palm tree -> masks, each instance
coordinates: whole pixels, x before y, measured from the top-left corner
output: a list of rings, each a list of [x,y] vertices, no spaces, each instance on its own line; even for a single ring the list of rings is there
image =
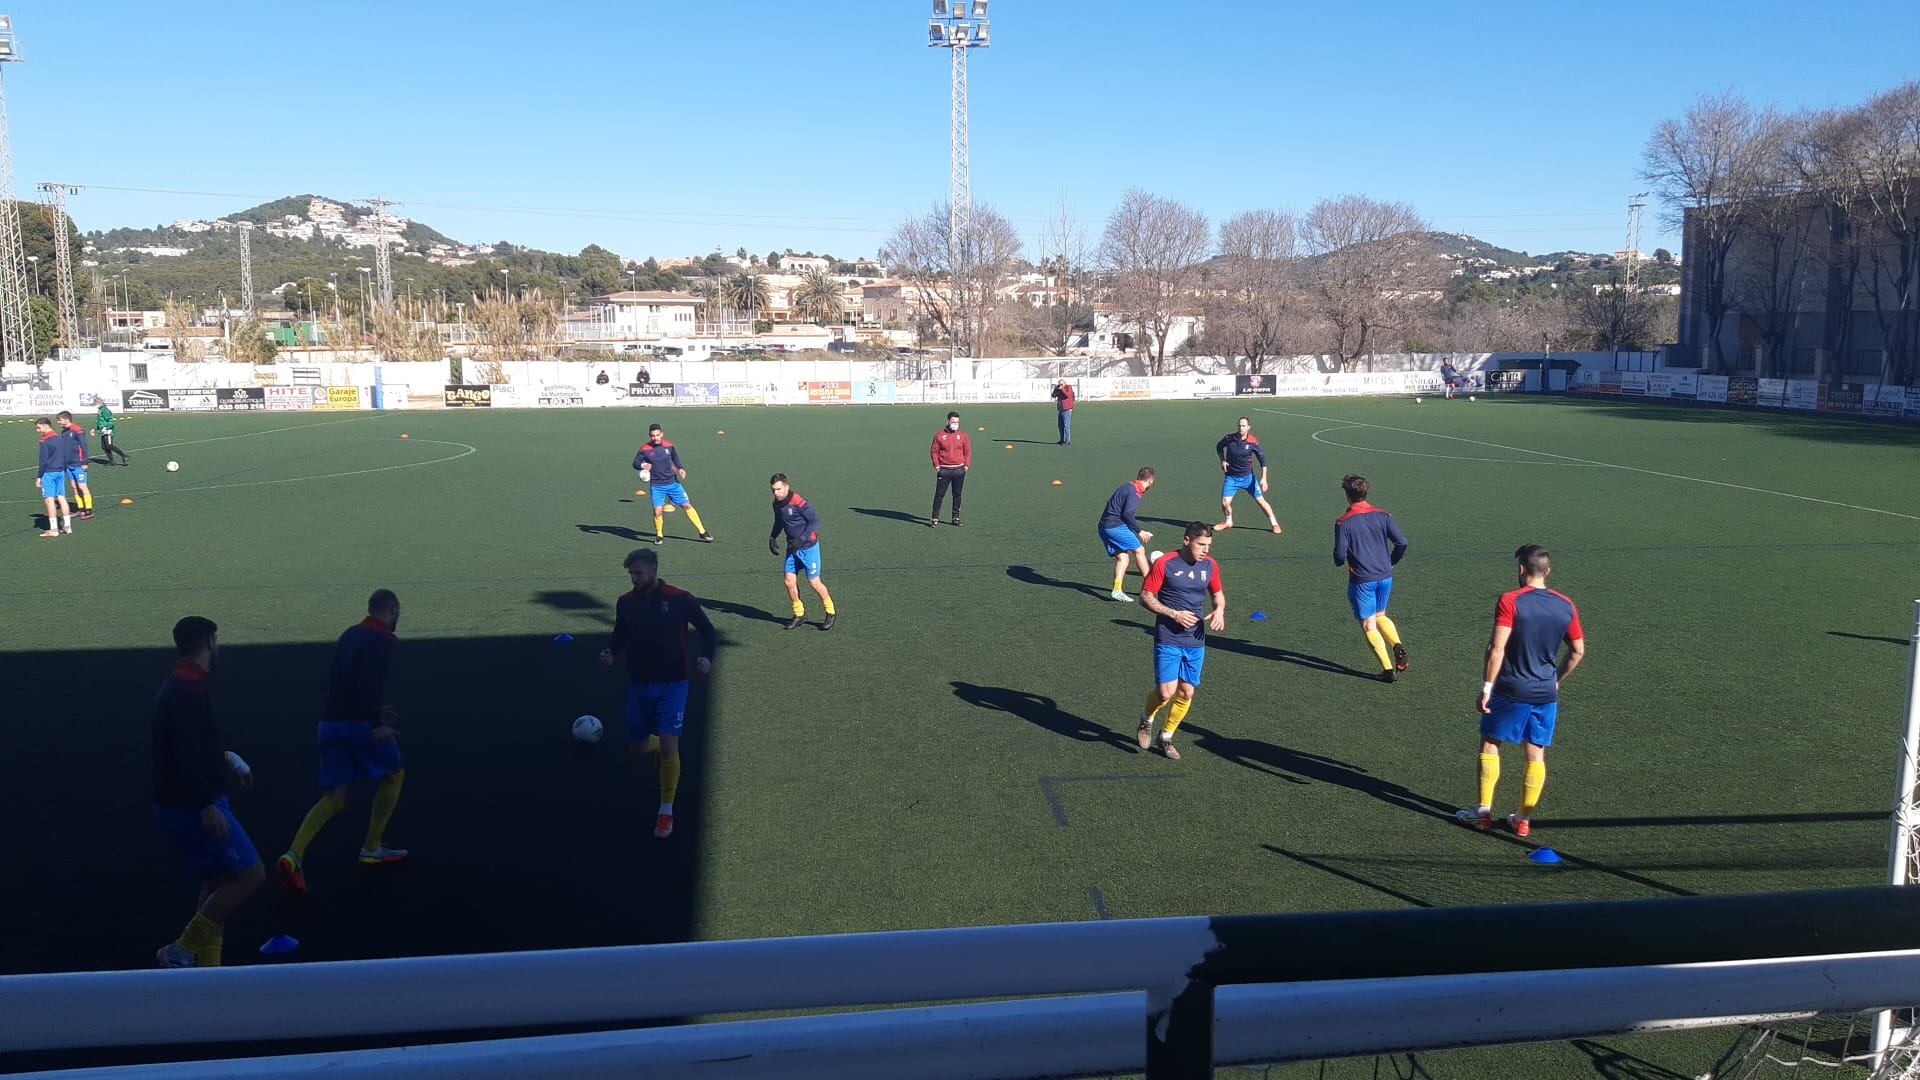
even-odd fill
[[[842,297],[842,284],[825,270],[814,270],[806,275],[802,282],[792,293],[793,306],[806,318],[818,324],[839,318],[843,314],[845,306]]]
[[[721,287],[722,295],[729,307],[753,313],[765,308],[768,304],[769,294],[765,278],[757,272],[744,272],[727,279]]]

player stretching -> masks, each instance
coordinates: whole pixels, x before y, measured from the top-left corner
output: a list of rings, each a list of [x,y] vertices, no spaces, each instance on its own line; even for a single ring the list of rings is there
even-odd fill
[[[798,575],[805,572],[810,586],[821,599],[825,615],[822,630],[832,630],[837,618],[833,599],[821,579],[822,565],[818,534],[819,520],[817,513],[807,501],[792,490],[785,474],[777,473],[770,478],[774,520],[769,539],[769,551],[779,556],[778,539],[784,530],[787,542],[784,579],[794,615],[784,628],[791,631],[805,625],[805,606],[798,589]]]
[[[1141,529],[1134,517],[1142,498],[1155,482],[1155,471],[1148,466],[1138,470],[1136,480],[1120,486],[1110,497],[1102,512],[1098,526],[1107,554],[1115,559],[1112,600],[1133,603],[1124,590],[1124,579],[1129,559],[1136,564],[1143,579],[1147,576],[1149,570],[1144,545],[1152,539],[1152,533]]]
[[[232,812],[225,792],[230,760],[220,748],[221,736],[211,708],[207,682],[218,653],[217,626],[208,619],[192,615],[177,622],[172,631],[178,659],[155,700],[151,716],[153,795],[156,823],[186,864],[202,878],[197,910],[177,940],[156,952],[157,963],[168,968],[221,966],[225,922],[262,883],[265,874],[252,842]],[[237,780],[250,787],[251,774],[234,769]]]
[[[689,501],[681,483],[687,474],[672,443],[665,439],[661,425],[653,424],[649,426],[649,440],[636,453],[632,466],[648,474],[649,490],[653,514],[654,535],[653,544],[664,544],[664,508],[670,504],[678,509],[683,510],[703,541],[711,543],[715,539],[705,528],[697,511]]]
[[[1478,756],[1479,804],[1475,810],[1458,810],[1456,817],[1483,830],[1492,827],[1491,807],[1500,770],[1500,748],[1503,743],[1524,742],[1527,762],[1520,810],[1507,820],[1517,836],[1530,836],[1530,819],[1539,802],[1546,778],[1545,750],[1551,745],[1557,717],[1557,696],[1560,683],[1581,664],[1586,649],[1577,607],[1569,598],[1545,587],[1552,569],[1549,551],[1531,543],[1515,551],[1520,588],[1502,595],[1496,606],[1494,629],[1486,653],[1484,681],[1478,704],[1482,737]],[[1558,657],[1563,640],[1570,646],[1563,659]]]
[[[686,629],[693,626],[701,638],[700,652],[692,667],[702,676],[710,675],[717,644],[717,633],[695,598],[689,593],[659,581],[657,554],[652,550],[636,549],[623,562],[633,588],[616,602],[616,618],[609,646],[598,655],[602,665],[611,666],[617,654],[626,651],[629,683],[625,707],[630,751],[639,755],[658,753],[660,799],[654,836],[664,840],[674,827],[674,804],[682,772],[680,743],[689,691]]]
[[[381,700],[395,644],[400,605],[394,592],[380,588],[368,599],[368,617],[339,635],[333,655],[324,719],[318,724],[319,782],[323,794],[306,815],[288,851],[277,860],[277,870],[289,890],[298,896],[308,894],[302,866],[308,846],[327,823],[345,808],[348,785],[357,780],[377,781],[367,833],[358,857],[361,866],[377,866],[405,861],[408,851],[385,846],[383,837],[404,785],[405,773],[394,723],[398,714]]]
[[[90,450],[85,429],[75,424],[70,411],[60,411],[55,419],[61,431],[72,443],[70,450],[72,461],[68,469],[68,480],[72,495],[71,502],[77,518],[81,520],[90,520],[93,516],[93,501],[89,486],[88,467],[90,463]]]
[[[130,459],[126,452],[118,446],[115,440],[116,430],[116,420],[114,414],[106,404],[102,403],[98,409],[95,434],[100,438],[104,454],[106,455],[106,464],[111,465],[116,454],[121,460],[122,465],[130,465]]]
[[[1205,630],[1223,631],[1226,606],[1219,565],[1209,556],[1213,527],[1199,521],[1186,525],[1183,546],[1155,561],[1142,588],[1141,603],[1157,615],[1154,637],[1155,688],[1148,698],[1137,733],[1138,745],[1145,750],[1153,745],[1153,732],[1163,707],[1168,716],[1158,738],[1160,747],[1166,757],[1177,761],[1181,756],[1171,740],[1186,717],[1201,680],[1205,657]],[[1212,612],[1206,612],[1208,595],[1212,597]]]
[[[1267,484],[1267,463],[1258,439],[1251,432],[1249,419],[1243,416],[1238,419],[1236,430],[1223,437],[1215,446],[1224,475],[1221,493],[1223,520],[1213,527],[1217,530],[1233,529],[1233,500],[1236,492],[1247,491],[1268,518],[1272,533],[1280,534],[1283,530],[1264,494]],[[1254,470],[1255,461],[1260,466],[1257,479]]]
[[[1366,478],[1348,474],[1341,483],[1350,507],[1335,523],[1333,561],[1336,566],[1346,565],[1349,571],[1348,600],[1382,669],[1381,681],[1394,682],[1398,673],[1408,670],[1408,654],[1387,611],[1393,584],[1393,569],[1408,551],[1408,541],[1389,513],[1368,503],[1370,484]]]
[[[38,471],[36,485],[44,500],[48,528],[39,535],[43,538],[58,538],[63,532],[71,535],[71,511],[67,496],[68,474],[72,445],[70,440],[56,436],[52,419],[42,417],[35,422],[38,439]]]

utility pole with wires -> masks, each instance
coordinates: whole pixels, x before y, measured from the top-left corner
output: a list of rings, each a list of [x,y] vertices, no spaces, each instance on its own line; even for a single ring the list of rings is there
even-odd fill
[[[970,269],[971,213],[967,50],[987,48],[991,42],[987,0],[933,0],[928,45],[948,49],[952,55],[951,96],[951,162],[949,216],[950,337],[955,355],[971,354],[973,343],[963,283]]]
[[[375,273],[379,304],[382,309],[389,307],[393,300],[391,253],[386,242],[386,227],[392,219],[387,208],[395,204],[392,200],[368,199],[368,203],[374,210],[375,240]]]
[[[1628,222],[1625,258],[1626,262],[1625,285],[1627,292],[1632,293],[1636,285],[1641,217],[1649,192],[1642,192],[1630,197],[1628,204]]]
[[[54,240],[56,271],[56,291],[59,314],[59,344],[66,348],[73,349],[80,346],[79,322],[69,236],[69,219],[66,208],[66,196],[80,193],[81,186],[54,182],[41,182],[37,187],[47,195],[46,210]]]
[[[243,314],[250,316],[254,309],[254,296],[250,242],[250,236],[253,226],[249,221],[236,222],[239,237],[241,264],[241,309]]]
[[[13,167],[3,83],[0,83],[0,361],[33,363],[41,359],[33,354],[33,336],[24,251],[17,204],[14,200]],[[10,16],[0,15],[0,65],[21,60]]]

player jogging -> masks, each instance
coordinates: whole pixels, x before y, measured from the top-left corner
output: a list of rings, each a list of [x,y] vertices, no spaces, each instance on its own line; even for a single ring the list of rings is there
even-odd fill
[[[697,511],[689,501],[681,482],[688,475],[673,444],[665,439],[661,425],[653,424],[649,427],[649,439],[636,453],[633,463],[634,468],[641,471],[648,483],[653,515],[654,535],[653,544],[664,544],[664,509],[670,505],[684,511],[703,541],[711,543],[715,539],[705,528]]]
[[[116,418],[107,404],[103,403],[98,407],[95,434],[100,438],[107,465],[111,465],[116,454],[121,460],[122,465],[130,465],[130,459],[126,452],[120,448],[115,440],[116,430]]]
[[[72,449],[71,440],[56,436],[52,419],[42,417],[36,420],[36,431],[38,435],[38,471],[35,486],[42,496],[46,508],[47,529],[39,534],[43,538],[58,538],[63,532],[71,535],[71,510],[68,498],[68,470]]]
[[[798,576],[804,572],[812,589],[821,599],[825,616],[821,630],[832,630],[837,618],[833,599],[821,578],[822,564],[819,542],[819,519],[817,513],[805,499],[793,491],[785,474],[777,473],[770,477],[770,486],[773,498],[773,526],[769,538],[769,551],[779,557],[778,537],[784,532],[787,540],[784,567],[784,580],[794,616],[783,627],[792,631],[805,625],[805,605],[798,590]]]
[[[1186,717],[1201,681],[1205,655],[1205,631],[1224,631],[1226,604],[1219,566],[1209,555],[1214,529],[1201,521],[1186,525],[1183,546],[1155,561],[1142,588],[1141,603],[1157,616],[1154,632],[1155,686],[1148,699],[1137,732],[1138,745],[1145,750],[1153,746],[1153,732],[1163,708],[1168,714],[1159,735],[1159,748],[1169,760],[1181,758],[1173,743],[1174,734]],[[1207,611],[1208,596],[1212,598],[1212,611]]]
[[[298,896],[308,894],[302,866],[308,846],[328,822],[345,808],[349,784],[363,779],[377,782],[368,828],[358,859],[361,866],[373,867],[405,861],[409,852],[384,845],[384,834],[399,799],[406,775],[394,725],[398,714],[382,700],[393,651],[401,605],[392,591],[380,588],[369,597],[367,617],[341,634],[336,642],[330,671],[326,710],[316,732],[320,758],[318,777],[322,795],[305,816],[287,852],[277,860],[276,868],[289,890]]]
[[[937,527],[940,522],[942,503],[950,486],[953,500],[952,526],[961,526],[961,509],[965,480],[971,464],[972,448],[970,438],[962,429],[958,412],[950,411],[942,429],[934,435],[930,448],[930,458],[936,474],[936,482],[929,527]]]
[[[70,490],[70,502],[77,518],[81,520],[90,520],[93,516],[93,501],[89,486],[88,467],[90,463],[90,450],[85,429],[75,424],[71,412],[62,410],[55,418],[61,433],[71,441],[71,463],[67,471]]]
[[[1221,493],[1223,520],[1213,528],[1218,531],[1233,528],[1233,500],[1236,492],[1248,492],[1268,518],[1272,534],[1279,534],[1283,531],[1264,493],[1267,486],[1267,462],[1258,439],[1251,432],[1249,419],[1244,416],[1238,419],[1236,430],[1223,437],[1215,446],[1224,475]],[[1253,468],[1258,461],[1258,476]]]
[[[1520,810],[1507,819],[1516,835],[1530,836],[1530,819],[1540,800],[1546,777],[1545,751],[1552,743],[1557,717],[1557,696],[1560,683],[1582,663],[1586,649],[1577,607],[1568,597],[1545,587],[1552,570],[1549,551],[1531,543],[1515,551],[1519,589],[1502,594],[1496,606],[1494,626],[1486,654],[1484,681],[1478,704],[1482,736],[1478,755],[1479,805],[1473,810],[1459,810],[1456,817],[1482,830],[1492,827],[1491,807],[1500,770],[1500,749],[1503,743],[1524,743],[1527,762]],[[1569,647],[1563,659],[1559,653],[1563,640]]]
[[[1408,670],[1408,654],[1387,611],[1393,584],[1393,569],[1407,553],[1409,543],[1389,513],[1369,503],[1370,484],[1366,478],[1348,474],[1341,483],[1349,505],[1347,510],[1335,523],[1333,565],[1347,567],[1349,574],[1347,593],[1351,608],[1380,664],[1382,681],[1395,682],[1398,673]]]
[[[1143,579],[1147,576],[1149,569],[1144,545],[1152,539],[1152,533],[1141,529],[1135,517],[1142,498],[1155,482],[1155,471],[1149,467],[1142,467],[1137,471],[1136,480],[1122,485],[1110,496],[1099,519],[1098,529],[1108,555],[1115,560],[1111,599],[1122,602],[1134,602],[1124,591],[1124,580],[1129,559],[1136,564]]]
[[[674,829],[674,804],[682,772],[680,742],[689,693],[687,631],[689,625],[701,636],[700,651],[690,666],[702,676],[710,675],[717,645],[716,630],[693,595],[659,580],[657,553],[637,548],[623,561],[633,588],[616,602],[616,617],[610,644],[599,655],[600,663],[609,667],[624,649],[629,683],[625,705],[630,751],[639,755],[658,753],[660,799],[653,836],[664,840]]]
[[[222,964],[225,922],[263,883],[264,871],[252,842],[232,811],[225,793],[230,767],[240,784],[251,786],[251,773],[221,749],[221,735],[211,707],[208,682],[218,654],[217,625],[201,616],[189,616],[176,623],[172,632],[178,658],[154,701],[151,718],[154,817],[158,827],[188,867],[202,878],[195,914],[177,939],[156,952],[156,961],[165,968],[216,967]]]

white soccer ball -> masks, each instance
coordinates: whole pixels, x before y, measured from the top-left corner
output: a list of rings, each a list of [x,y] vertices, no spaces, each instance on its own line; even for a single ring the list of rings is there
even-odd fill
[[[1415,399],[1417,405],[1423,402],[1423,398],[1417,395]]]
[[[1149,560],[1150,565],[1160,560],[1163,556],[1164,552],[1157,550],[1150,552]]]
[[[166,466],[166,470],[169,472],[175,472],[179,471],[179,463],[176,461],[169,461]]]
[[[243,780],[251,776],[251,769],[247,762],[234,751],[226,751],[224,755],[227,767],[236,777]]]
[[[603,723],[594,715],[583,715],[576,718],[571,729],[573,737],[578,741],[584,743],[596,743],[602,740],[604,732]]]
[[[651,464],[650,463],[644,463],[639,471],[640,478],[644,481],[651,482]]]
[[[1477,397],[1473,395],[1469,395],[1469,402],[1473,402],[1477,401]]]

